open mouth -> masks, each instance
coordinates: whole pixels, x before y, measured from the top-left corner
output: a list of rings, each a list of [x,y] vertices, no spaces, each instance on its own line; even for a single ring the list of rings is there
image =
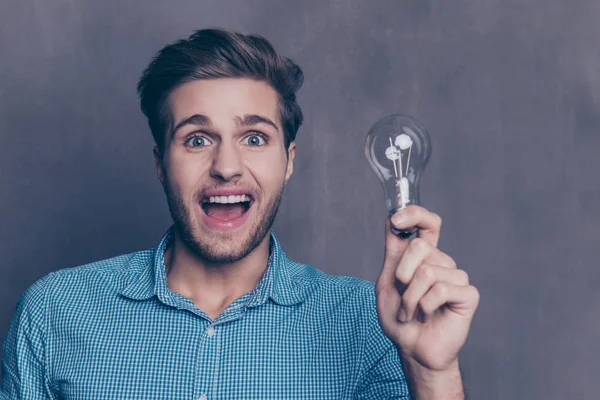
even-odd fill
[[[251,195],[247,194],[240,194],[242,195],[215,196],[205,197],[200,205],[208,218],[216,222],[234,222],[244,217],[251,207],[254,201]]]

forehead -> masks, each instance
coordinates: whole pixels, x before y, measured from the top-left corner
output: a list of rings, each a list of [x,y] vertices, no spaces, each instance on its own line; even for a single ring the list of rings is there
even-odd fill
[[[277,92],[266,82],[253,80],[245,78],[223,78],[222,79],[196,80],[187,82],[179,86],[169,95],[168,102],[174,124],[195,114],[204,114],[217,124],[233,123],[235,117],[241,117],[247,114],[265,115],[281,127],[279,112]]]

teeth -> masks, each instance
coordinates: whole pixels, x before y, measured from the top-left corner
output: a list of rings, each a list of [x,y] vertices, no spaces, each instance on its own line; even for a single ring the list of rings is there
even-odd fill
[[[250,201],[250,197],[247,195],[231,195],[229,196],[213,196],[209,197],[208,201],[209,203],[232,204]]]

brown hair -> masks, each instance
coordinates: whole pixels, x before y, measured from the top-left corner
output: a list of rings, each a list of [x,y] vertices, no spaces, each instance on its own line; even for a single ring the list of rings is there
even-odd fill
[[[284,131],[284,143],[286,149],[295,138],[303,119],[302,111],[296,101],[296,93],[303,84],[303,73],[299,66],[289,59],[278,54],[269,41],[259,35],[246,35],[221,29],[205,29],[194,32],[189,38],[176,41],[160,50],[143,72],[137,87],[142,112],[146,115],[155,142],[162,155],[165,144],[165,133],[172,123],[167,101],[169,94],[178,86],[186,82],[199,79],[234,78],[247,78],[266,82],[278,93],[281,119]]]

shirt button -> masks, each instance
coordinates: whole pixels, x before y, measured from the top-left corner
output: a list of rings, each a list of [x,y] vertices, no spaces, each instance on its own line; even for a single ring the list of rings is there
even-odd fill
[[[207,400],[207,398],[206,394],[202,394],[199,398],[198,400]]]
[[[216,332],[214,328],[211,325],[207,330],[207,334],[209,337],[213,337],[214,336]],[[203,398],[205,399],[200,398],[203,400],[205,400],[206,397]]]

